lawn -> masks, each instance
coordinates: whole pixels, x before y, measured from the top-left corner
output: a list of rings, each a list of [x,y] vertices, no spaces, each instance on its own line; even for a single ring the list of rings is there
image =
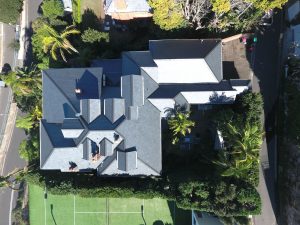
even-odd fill
[[[191,224],[191,215],[190,211],[184,211],[177,208],[174,202],[167,201],[163,199],[152,199],[120,198],[84,198],[72,195],[55,195],[47,194],[47,198],[44,198],[44,190],[38,186],[30,185],[29,190],[29,202],[30,224],[33,225],[89,225],[140,225],[144,224],[151,225],[161,225],[165,224],[184,225]]]

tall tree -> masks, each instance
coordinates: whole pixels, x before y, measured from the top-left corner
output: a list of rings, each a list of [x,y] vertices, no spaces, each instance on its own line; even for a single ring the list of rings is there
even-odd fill
[[[180,1],[182,5],[183,13],[186,20],[195,25],[196,30],[203,28],[205,28],[205,21],[204,23],[205,18],[207,19],[209,15],[210,12],[211,14],[211,4],[210,0],[180,0]]]
[[[155,23],[155,24],[159,25],[161,29],[166,30],[170,30],[180,28],[184,26],[185,22],[185,20],[182,14],[182,12],[181,5],[173,0],[149,0],[149,4],[153,9],[153,19]]]
[[[22,10],[23,0],[0,0],[0,21],[4,23],[10,23],[15,24],[19,18],[20,14],[20,13]]]
[[[47,35],[43,37],[43,48],[45,53],[50,52],[51,56],[54,60],[57,60],[57,52],[59,52],[63,60],[66,62],[66,59],[64,51],[65,51],[70,54],[73,52],[78,53],[78,52],[73,46],[68,39],[69,36],[72,35],[76,34],[80,34],[80,30],[75,29],[74,25],[66,27],[61,33],[59,33],[54,29],[48,25],[44,23],[44,28],[48,33]]]

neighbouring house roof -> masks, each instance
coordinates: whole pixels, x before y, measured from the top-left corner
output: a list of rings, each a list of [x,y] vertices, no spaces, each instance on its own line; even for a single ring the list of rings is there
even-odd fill
[[[213,82],[217,83],[223,79],[222,62],[221,40],[186,40],[165,40],[149,41],[149,50],[154,60],[158,67],[158,83],[194,83]]]
[[[296,17],[300,12],[300,2],[298,1],[289,1],[286,6],[287,7],[287,11],[286,16],[287,19],[290,23],[293,19],[297,18]]]
[[[129,60],[134,61],[139,68],[144,70],[155,82],[160,84],[181,83],[217,83],[223,79],[222,62],[222,45],[221,40],[217,39],[199,40],[200,39],[190,40],[184,40],[163,40],[149,41],[149,51],[135,52],[129,52],[124,55]]]
[[[74,170],[74,164],[78,171],[96,169],[99,175],[159,175],[162,169],[161,128],[161,118],[167,116],[167,111],[178,105],[203,104],[227,104],[232,103],[237,95],[250,87],[250,80],[222,80],[222,62],[220,61],[221,45],[219,40],[166,40],[164,41],[150,41],[149,51],[123,53],[122,59],[114,60],[94,60],[92,68],[50,69],[42,72],[43,88],[43,117],[41,121],[40,132],[41,141],[40,148],[40,165],[42,169],[58,169],[62,171]],[[170,73],[167,69],[167,63],[171,66],[181,67],[177,69],[186,72],[178,74],[175,70],[168,83],[160,82],[165,73]],[[160,60],[165,60],[165,69],[162,70]],[[173,60],[180,60],[179,65],[174,65]],[[205,73],[207,67],[211,68],[209,74]],[[202,63],[194,64],[194,60],[199,63],[201,58]],[[190,83],[193,78],[198,82]],[[184,79],[192,74],[190,78]]]
[[[106,14],[110,15],[113,19],[120,20],[129,20],[137,18],[143,18],[152,17],[151,9],[149,5],[146,0],[106,0],[105,3],[105,10]]]

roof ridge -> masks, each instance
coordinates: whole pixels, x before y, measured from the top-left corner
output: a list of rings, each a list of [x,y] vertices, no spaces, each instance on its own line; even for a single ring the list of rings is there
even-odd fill
[[[203,59],[204,59],[204,60],[208,66],[210,70],[218,82],[219,82],[218,79],[213,71],[211,67],[207,61],[207,59],[206,59],[214,49],[216,49],[220,43],[222,45],[222,42],[220,42],[212,48]],[[221,58],[220,56],[221,60],[221,72],[223,78],[223,73],[222,58],[222,46],[221,47]]]
[[[210,41],[215,40],[217,40],[221,41],[213,47],[207,54],[204,58],[205,59],[216,47],[220,44],[222,44],[221,39],[220,40],[218,39],[205,39],[206,40],[212,40]],[[200,39],[200,40],[204,40],[204,39]],[[217,42],[218,41],[216,41],[216,42]]]
[[[43,72],[44,73],[45,73],[49,79],[60,92],[68,101],[68,102],[75,113],[75,114],[78,113],[74,106],[71,102],[69,98],[67,96],[63,91],[56,83],[46,71],[45,69]]]
[[[41,121],[41,124],[43,128],[44,129],[46,134],[48,138],[51,143],[52,147],[52,149],[50,153],[47,157],[43,164],[40,165],[41,169],[43,167],[48,160],[52,154],[55,148],[50,137],[49,136],[47,131],[43,123],[44,119],[39,120]],[[41,150],[41,144],[40,146],[40,152]]]
[[[141,162],[149,168],[154,171],[158,174],[160,174],[158,171],[145,162],[139,157],[137,157],[140,162]]]

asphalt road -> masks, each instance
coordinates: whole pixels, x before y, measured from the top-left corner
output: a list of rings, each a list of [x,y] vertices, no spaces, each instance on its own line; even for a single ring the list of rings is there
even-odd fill
[[[258,32],[258,41],[256,45],[254,64],[253,90],[262,93],[264,102],[265,127],[267,139],[263,143],[261,154],[261,165],[262,165],[260,177],[262,179],[259,186],[259,190],[262,200],[263,205],[262,210],[262,215],[256,216],[254,220],[256,225],[263,225],[267,224],[270,225],[277,224],[276,219],[277,207],[276,184],[276,175],[277,171],[276,166],[276,135],[270,131],[275,127],[274,121],[276,110],[276,104],[278,97],[278,85],[281,68],[280,65],[280,35],[282,24],[282,12],[275,14],[273,24],[262,33]]]
[[[26,164],[24,160],[20,159],[18,152],[18,148],[21,141],[27,137],[22,129],[14,128],[13,134],[12,137],[8,151],[3,169],[3,174],[6,174],[12,171],[16,168],[23,168]],[[4,188],[6,189],[1,189],[0,194],[0,225],[9,225],[9,215],[10,205],[12,206],[12,210],[15,206],[17,197],[17,192],[13,192],[12,190],[8,188]],[[13,197],[11,200],[12,194],[13,193]]]

